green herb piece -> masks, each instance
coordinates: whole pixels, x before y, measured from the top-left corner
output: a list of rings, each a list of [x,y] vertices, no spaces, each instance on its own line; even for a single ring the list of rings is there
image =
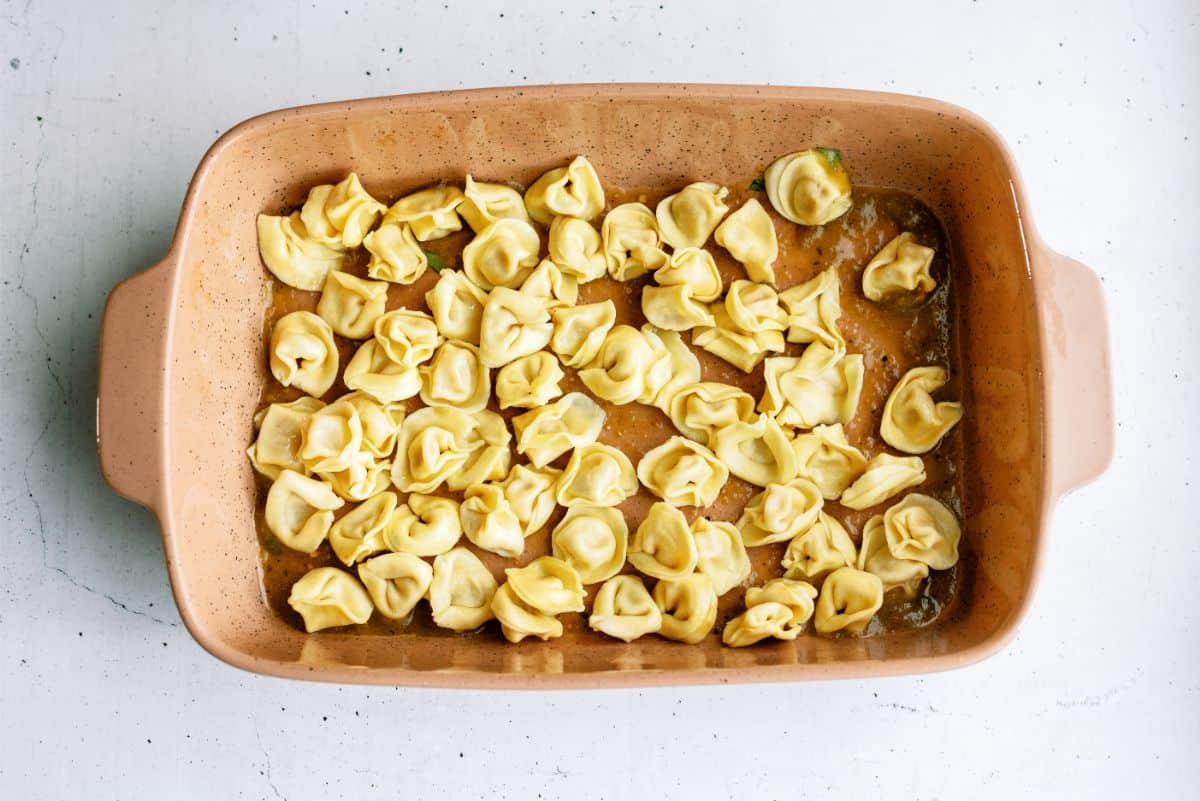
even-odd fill
[[[831,166],[837,167],[841,160],[840,151],[833,148],[821,147],[817,147],[816,150],[821,153]]]
[[[428,265],[433,271],[440,273],[445,267],[444,261],[440,255],[434,252],[427,250],[422,250],[427,259]]]
[[[749,188],[752,191],[764,191],[765,187],[764,179],[761,176],[756,178],[750,183]]]

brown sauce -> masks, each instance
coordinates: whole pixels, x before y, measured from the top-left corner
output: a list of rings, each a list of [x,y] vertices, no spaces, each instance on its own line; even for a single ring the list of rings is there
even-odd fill
[[[870,457],[882,451],[892,452],[878,435],[883,406],[894,383],[910,368],[932,363],[948,367],[951,378],[941,397],[960,399],[959,365],[953,330],[954,306],[948,243],[941,224],[927,207],[907,194],[891,190],[855,187],[853,208],[836,221],[818,228],[800,227],[774,214],[763,192],[752,191],[749,179],[731,188],[727,202],[731,210],[756,196],[773,217],[779,241],[776,290],[805,282],[833,264],[839,269],[843,313],[838,323],[852,353],[864,354],[865,382],[856,415],[845,427],[849,441]],[[901,231],[913,231],[918,241],[937,250],[932,269],[939,286],[924,304],[914,310],[892,310],[866,300],[861,291],[861,272],[873,255]],[[303,629],[301,618],[286,603],[292,584],[311,568],[329,565],[343,567],[326,542],[311,556],[283,547],[265,527],[262,511],[270,481],[258,475],[257,525],[260,544],[264,596],[269,606],[295,627]],[[963,562],[948,571],[933,571],[915,598],[905,599],[899,591],[890,592],[866,635],[920,628],[950,613],[959,588]],[[635,465],[644,453],[678,432],[667,417],[656,408],[635,404],[616,406],[597,399],[608,415],[600,441],[622,449]],[[947,503],[961,517],[962,436],[955,427],[935,450],[924,456],[928,480],[914,489]],[[617,322],[641,327],[640,293],[651,277],[621,283],[605,278],[581,285],[578,304],[612,298],[617,308]],[[390,621],[376,613],[368,623],[348,629],[366,634],[500,637],[494,620],[477,633],[462,635],[434,626],[427,604],[421,603],[409,621]],[[742,610],[743,589],[783,574],[779,562],[787,543],[748,548],[754,570],[745,584],[721,597],[716,629]],[[702,349],[693,347],[702,367],[702,380],[738,385],[758,400],[764,391],[762,363],[749,375]],[[689,520],[699,516],[734,522],[758,488],[732,476],[713,507],[683,510]],[[526,540],[524,555],[511,561],[477,549],[463,537],[459,544],[473,549],[503,582],[503,568],[522,565],[549,551],[550,532],[566,511],[559,506],[546,526]],[[264,319],[264,344],[276,320],[292,310],[314,310],[320,293],[296,290],[274,280],[273,297]],[[407,307],[428,310],[423,297],[438,278],[431,270],[412,286],[389,285],[388,308]],[[844,524],[857,543],[864,523],[896,500],[892,499],[876,508],[853,512],[836,502],[826,502],[825,510]],[[461,250],[473,235],[465,225],[463,231],[423,246],[441,257],[446,268],[459,268]],[[656,498],[644,488],[620,506],[632,533]],[[710,239],[706,246],[716,260],[725,283],[747,277],[742,267]],[[662,194],[607,188],[609,207],[636,199],[654,208]],[[561,615],[567,637],[608,639],[588,629],[584,614]],[[268,378],[259,406],[293,400],[301,394]],[[367,254],[361,249],[349,257],[345,270],[365,278]],[[572,369],[564,368],[563,392],[587,391]],[[337,337],[342,368],[360,343]],[[347,391],[339,379],[323,399],[328,403]],[[510,419],[525,409],[500,410],[493,395],[489,408]],[[797,356],[805,346],[788,343],[786,355]],[[418,397],[407,401],[410,412],[423,405]],[[563,468],[569,453],[553,464]],[[462,499],[444,488],[439,493]],[[547,237],[541,229],[544,257]],[[590,600],[598,586],[588,586]],[[514,450],[514,463],[524,461]]]

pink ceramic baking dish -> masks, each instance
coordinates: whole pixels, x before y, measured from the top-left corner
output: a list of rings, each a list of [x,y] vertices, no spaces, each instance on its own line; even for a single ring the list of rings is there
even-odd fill
[[[898,95],[804,88],[668,85],[588,85],[463,91],[359,100],[278,111],[249,120],[222,136],[204,157],[189,188],[172,247],[161,263],[115,287],[102,323],[97,440],[103,474],[114,489],[158,514],[170,578],[181,616],[200,645],[230,664],[266,674],[344,682],[461,687],[582,687],[812,679],[935,671],[970,663],[996,651],[1012,636],[1033,594],[1056,498],[1101,474],[1110,459],[1113,436],[1105,305],[1099,281],[1086,267],[1047,248],[1034,228],[1016,167],[996,132],[969,112],[943,103]],[[381,192],[465,174],[530,177],[584,152],[612,185],[675,187],[690,180],[734,181],[752,174],[776,155],[818,144],[840,147],[857,184],[898,188],[918,196],[940,216],[952,247],[965,420],[964,529],[972,576],[952,614],[924,629],[872,638],[805,638],[764,648],[723,649],[714,637],[694,648],[648,636],[632,643],[561,640],[506,645],[497,637],[388,637],[333,633],[307,636],[275,615],[263,601],[254,514],[255,484],[245,453],[265,372],[262,333],[271,284],[256,252],[255,215],[297,203],[310,185],[339,178],[352,169]]]

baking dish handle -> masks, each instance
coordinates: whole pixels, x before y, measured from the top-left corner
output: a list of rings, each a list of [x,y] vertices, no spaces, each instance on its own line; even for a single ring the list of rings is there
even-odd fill
[[[1080,487],[1099,477],[1111,462],[1114,445],[1114,422],[1110,354],[1106,308],[1102,286],[1097,275],[1081,263],[1054,251],[1041,243],[1034,261],[1035,279],[1040,298],[1042,346],[1047,387],[1046,411],[1051,488],[1055,495],[1062,495]]]
[[[101,334],[97,402],[97,445],[101,470],[106,482],[119,494],[155,510],[159,505],[165,450],[164,425],[167,323],[175,257],[173,252],[153,267],[121,282],[110,293],[104,311]]]

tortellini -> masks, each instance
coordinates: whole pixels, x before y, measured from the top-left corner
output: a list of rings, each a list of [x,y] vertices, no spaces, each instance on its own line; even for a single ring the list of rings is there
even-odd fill
[[[717,300],[723,291],[723,282],[713,257],[708,251],[697,247],[679,249],[673,252],[668,263],[654,272],[654,279],[660,287],[687,286],[691,291],[691,298],[700,302],[707,303]]]
[[[691,529],[697,553],[696,569],[710,577],[717,595],[722,595],[746,581],[751,575],[752,567],[739,530],[735,525],[722,521],[712,521],[701,517],[692,522]]]
[[[830,571],[856,564],[856,549],[853,541],[843,525],[837,519],[821,511],[816,520],[804,529],[790,541],[781,562],[789,578],[797,576],[814,582]]]
[[[579,377],[591,392],[602,399],[614,404],[621,405],[634,402],[645,396],[648,390],[647,381],[648,372],[654,361],[655,354],[651,344],[640,330],[627,325],[616,325],[606,335],[594,359],[588,367],[579,371]]]
[[[268,490],[264,515],[267,527],[280,542],[291,549],[306,553],[313,553],[325,539],[334,521],[334,512],[345,504],[333,491],[328,483],[310,478],[289,469],[284,469]]]
[[[509,472],[512,456],[509,444],[512,439],[503,417],[493,412],[485,410],[473,415],[475,427],[471,438],[472,454],[458,471],[448,476],[446,480],[447,486],[454,491],[461,491],[474,484],[503,479]]]
[[[402,404],[382,404],[364,393],[353,392],[338,398],[338,403],[349,403],[358,414],[362,430],[362,449],[376,458],[388,458],[394,451],[400,425],[404,419],[405,411]]]
[[[780,603],[768,601],[752,606],[726,623],[722,633],[722,642],[729,647],[746,647],[767,638],[793,639],[785,629],[792,616],[788,607]]]
[[[930,271],[935,251],[916,242],[915,237],[911,232],[903,232],[891,240],[869,262],[862,275],[862,287],[864,295],[872,301],[889,303],[904,307],[914,306],[922,302],[936,287],[936,282]]]
[[[272,375],[285,387],[293,386],[315,397],[319,397],[328,391],[337,377],[338,353],[329,324],[318,315],[305,311],[295,311],[281,317],[274,325],[271,336],[269,364]]]
[[[897,457],[881,452],[870,460],[861,476],[842,493],[840,503],[850,509],[863,510],[882,503],[905,489],[919,485],[925,481],[926,473],[923,461],[919,456]]]
[[[764,181],[769,201],[778,213],[792,222],[811,226],[824,225],[848,211],[852,204],[850,179],[842,164],[839,151],[823,148],[817,148],[788,154],[775,161],[765,170]]]
[[[689,575],[695,570],[698,560],[697,546],[688,522],[680,510],[666,502],[656,502],[650,508],[645,518],[636,530],[628,547],[628,560],[639,571],[649,576],[660,579],[679,579]]]
[[[862,354],[841,355],[820,343],[812,343],[800,357],[775,357],[767,359],[764,370],[766,389],[758,409],[771,415],[782,425],[811,428],[817,425],[850,422],[856,412],[863,385],[864,363]]]
[[[700,247],[705,243],[722,218],[729,210],[723,199],[728,195],[728,189],[713,183],[699,182],[688,185],[678,192],[663,199],[656,207],[656,218],[663,241],[675,248]]]
[[[444,340],[433,318],[423,312],[404,309],[395,309],[384,314],[377,319],[374,326],[375,339],[388,357],[397,364],[415,367],[429,360]]]
[[[385,311],[387,296],[387,284],[383,282],[364,280],[344,272],[335,270],[328,274],[317,308],[318,314],[336,334],[353,339],[365,339],[371,335],[375,322]]]
[[[822,584],[814,614],[815,628],[819,633],[828,634],[843,630],[852,633],[862,633],[882,605],[883,595],[882,583],[877,576],[851,567],[842,567],[832,572]]]
[[[557,499],[559,504],[566,507],[581,505],[588,506],[615,506],[638,491],[638,479],[630,460],[622,451],[607,445],[594,442],[575,448],[559,481],[557,489]]]
[[[300,458],[309,472],[335,472],[349,468],[362,447],[363,435],[362,423],[356,405],[341,399],[312,413],[301,431]]]
[[[646,373],[644,391],[637,401],[654,406],[668,414],[674,397],[688,387],[697,384],[701,377],[701,368],[696,356],[687,346],[678,332],[660,330],[647,323],[641,330],[653,354],[651,364]]]
[[[519,358],[542,349],[549,343],[553,330],[548,311],[535,297],[504,287],[497,287],[492,290],[484,307],[481,323],[481,359],[487,367],[501,367]]]
[[[388,208],[367,193],[356,174],[352,172],[337,185],[320,185],[312,188],[301,211],[301,218],[310,235],[334,247],[354,248],[362,244],[365,235]]]
[[[730,320],[740,330],[751,334],[773,331],[784,331],[788,326],[787,316],[780,304],[778,295],[773,288],[768,285],[742,280],[736,280],[731,283],[725,299],[725,308]]]
[[[741,263],[752,281],[767,284],[776,282],[773,265],[778,257],[778,244],[774,227],[769,215],[756,198],[751,198],[722,222],[714,232],[714,240],[727,250],[734,259]]]
[[[895,557],[920,562],[936,570],[948,569],[957,563],[961,529],[956,517],[947,507],[935,499],[919,493],[910,493],[899,503],[889,508],[883,515],[884,531],[889,550]]]
[[[329,532],[329,542],[336,556],[348,566],[364,558],[385,549],[383,531],[397,505],[397,496],[391,492],[381,492],[356,506],[334,523]]]
[[[517,441],[517,451],[527,457],[534,466],[543,467],[573,448],[580,448],[595,442],[603,426],[606,416],[598,404],[584,393],[569,393],[553,404],[541,407],[513,418],[513,425]]]
[[[426,293],[425,298],[440,333],[448,339],[455,339],[478,345],[480,341],[480,330],[483,311],[488,295],[460,272],[452,270],[443,270],[433,288]]]
[[[520,287],[521,292],[535,297],[549,309],[574,306],[578,298],[578,282],[576,278],[565,274],[551,261],[547,259],[541,261]]]
[[[463,533],[460,515],[460,504],[453,499],[418,493],[409,493],[404,504],[400,504],[392,514],[381,535],[388,550],[420,556],[435,556],[448,552],[456,546]]]
[[[779,603],[787,607],[791,615],[784,628],[785,640],[794,638],[814,613],[814,602],[818,595],[817,589],[809,582],[785,578],[776,578],[767,582],[761,587],[753,587],[746,590],[745,603],[750,607],[765,603]]]
[[[318,567],[309,571],[293,585],[288,600],[289,606],[303,617],[307,633],[313,633],[324,629],[368,622],[374,609],[370,596],[360,583],[351,575],[335,567]]]
[[[616,309],[612,299],[601,302],[556,308],[551,311],[554,329],[549,345],[564,366],[578,369],[587,366],[596,356],[616,319]]]
[[[836,266],[831,266],[807,282],[790,288],[780,293],[779,299],[787,311],[788,323],[787,341],[804,344],[816,342],[839,354],[846,351],[846,342],[838,327],[837,322],[841,316],[840,285]]]
[[[441,345],[428,365],[419,368],[422,379],[420,394],[421,400],[428,405],[452,406],[466,412],[478,412],[485,408],[491,395],[491,379],[489,369],[483,365],[477,347],[465,342],[450,340]]]
[[[258,435],[247,453],[255,469],[272,480],[277,479],[283,470],[306,472],[300,454],[302,432],[312,414],[324,406],[322,402],[310,396],[303,396],[289,403],[272,403],[254,417]]]
[[[715,382],[699,382],[682,388],[671,400],[668,413],[676,428],[687,437],[710,447],[716,432],[737,422],[754,422],[757,416],[754,411],[755,401],[749,394],[734,386]]]
[[[527,537],[539,530],[545,525],[557,506],[556,493],[557,483],[563,471],[550,467],[532,467],[525,465],[514,465],[504,481],[499,484],[502,488],[506,499],[521,525],[523,535]]]
[[[864,472],[867,462],[865,455],[848,442],[842,425],[838,423],[831,425],[816,425],[810,432],[798,434],[792,442],[797,464],[798,474],[810,480],[817,485],[826,500],[837,500],[848,486]]]
[[[815,484],[805,478],[796,478],[784,484],[772,483],[747,503],[737,525],[746,546],[758,546],[791,539],[814,524],[823,507],[824,499]]]
[[[543,641],[563,635],[563,625],[555,616],[543,613],[521,600],[510,585],[506,582],[495,593],[491,602],[491,612],[500,623],[502,635],[510,642],[517,643],[528,637],[535,637]]]
[[[392,481],[403,492],[429,493],[453,477],[458,484],[484,456],[483,450],[499,447],[502,440],[507,454],[507,431],[500,420],[503,436],[489,428],[495,442],[487,444],[480,435],[479,425],[475,417],[449,407],[425,407],[408,415],[401,426],[392,473]],[[507,464],[501,475],[507,472]],[[491,415],[486,411],[480,415]]]
[[[900,588],[908,598],[915,597],[921,583],[928,575],[928,567],[924,562],[898,558],[891,553],[886,537],[883,515],[875,515],[867,521],[863,529],[862,540],[856,564],[857,569],[871,573],[879,577],[885,594],[893,589]]]
[[[662,624],[662,614],[640,577],[633,575],[620,575],[613,577],[604,583],[597,593],[588,622],[590,628],[629,643],[643,635],[658,632]]]
[[[521,524],[504,493],[504,488],[495,484],[476,484],[467,487],[464,499],[460,507],[460,516],[463,530],[469,540],[478,547],[507,558],[515,558],[524,551],[524,534]]]
[[[780,353],[785,350],[784,335],[780,330],[763,330],[751,333],[741,329],[731,320],[724,303],[716,303],[709,306],[716,325],[712,327],[699,327],[693,330],[692,342],[695,346],[703,348],[747,373],[752,372],[768,352]]]
[[[475,236],[462,251],[463,270],[467,278],[484,290],[491,290],[496,287],[518,289],[530,275],[538,263],[540,242],[538,234],[531,224],[519,219],[506,218],[496,221]]]
[[[372,257],[367,266],[368,275],[372,278],[402,284],[412,284],[424,275],[428,267],[428,257],[417,241],[410,226],[406,224],[388,224],[380,227],[365,237],[363,244]]]
[[[361,391],[383,404],[394,403],[417,395],[421,388],[421,376],[416,366],[393,361],[379,339],[371,339],[361,345],[345,368],[343,380],[348,388]]]
[[[464,198],[462,191],[452,186],[440,186],[419,191],[402,198],[390,207],[384,217],[383,224],[408,223],[418,241],[425,242],[442,238],[462,228],[462,223],[456,210]]]
[[[606,580],[618,573],[625,562],[628,545],[628,529],[623,515],[617,509],[610,507],[580,505],[569,508],[566,515],[553,530],[551,537],[552,554],[572,566],[578,573],[583,584],[590,584]]]
[[[550,226],[548,238],[549,257],[565,275],[573,276],[582,284],[605,276],[607,266],[600,233],[587,221],[572,217],[556,217]]]
[[[570,564],[553,556],[541,556],[523,567],[509,568],[505,570],[508,585],[521,600],[544,614],[555,615],[571,612],[583,612],[585,592],[580,576]]]
[[[436,557],[433,563],[433,576],[428,592],[428,596],[434,622],[440,627],[458,631],[470,631],[478,628],[494,617],[490,606],[497,591],[497,583],[492,574],[474,553],[463,547],[458,547]]]
[[[710,633],[715,623],[718,606],[718,599],[709,576],[702,573],[695,573],[678,579],[659,581],[654,589],[653,599],[663,615],[659,633],[666,638],[691,644],[698,644]]]
[[[502,183],[477,182],[468,174],[465,180],[463,199],[457,208],[457,212],[471,227],[477,235],[491,224],[502,219],[515,219],[528,223],[529,219],[521,194],[515,189]]]
[[[923,454],[933,449],[963,416],[963,408],[960,403],[947,401],[935,402],[930,394],[944,386],[948,379],[946,370],[938,365],[914,368],[906,372],[890,393],[883,412],[880,431],[885,442],[900,451],[911,454]]]
[[[538,351],[514,360],[500,369],[497,375],[495,393],[502,409],[514,407],[527,408],[537,408],[545,405],[562,395],[560,383],[565,375],[552,355],[544,351]]]
[[[534,220],[544,225],[550,225],[555,216],[577,218],[589,222],[602,211],[605,205],[605,196],[599,178],[590,162],[584,156],[578,156],[565,167],[550,170],[535,181],[525,193],[524,199],[527,210]]]
[[[687,285],[675,285],[664,287],[647,286],[643,289],[641,301],[643,313],[649,323],[663,329],[675,331],[684,331],[703,326],[713,326],[715,321],[705,304],[697,302],[693,297],[691,287]]]
[[[359,577],[380,614],[392,620],[402,620],[408,617],[428,590],[433,578],[433,570],[431,565],[418,557],[408,553],[389,553],[374,557],[359,564],[357,569]]]
[[[289,216],[273,216],[260,214],[257,219],[257,236],[260,255],[264,263],[273,275],[286,285],[302,290],[320,291],[328,274],[342,265],[343,249],[330,246],[310,237],[298,211]]]
[[[351,501],[363,501],[387,489],[390,482],[389,478],[391,463],[387,460],[376,460],[369,452],[360,451],[353,458],[349,466],[341,470],[322,472],[318,474],[321,479],[328,481],[340,498]]]
[[[669,257],[661,247],[661,239],[654,213],[642,203],[626,203],[613,208],[604,218],[601,231],[605,256],[610,276],[619,281],[628,281],[667,265]]]
[[[754,422],[739,421],[716,431],[710,442],[712,449],[733,475],[762,487],[790,482],[797,474],[797,463],[790,439],[775,420],[767,414],[760,414]]]
[[[675,436],[647,452],[639,462],[637,468],[637,475],[643,485],[657,496],[676,506],[708,506],[713,504],[728,479],[729,471],[708,448],[683,437]]]

